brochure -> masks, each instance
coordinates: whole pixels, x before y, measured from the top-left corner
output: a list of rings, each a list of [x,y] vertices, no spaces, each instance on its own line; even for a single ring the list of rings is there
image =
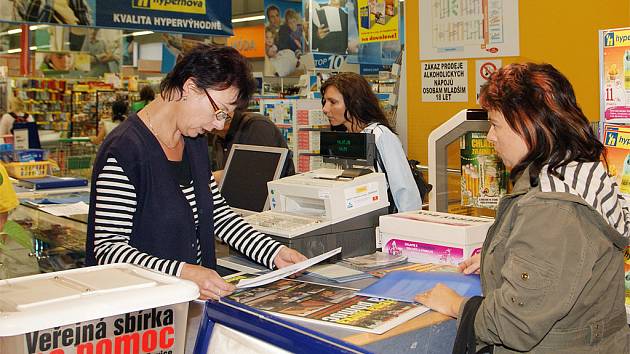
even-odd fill
[[[283,279],[260,287],[241,290],[227,297],[237,302],[283,317],[309,322],[380,334],[425,312],[429,309],[419,305],[372,297],[360,296],[355,295],[355,289],[297,281],[298,280]]]
[[[358,295],[377,297],[413,303],[416,295],[424,292],[433,288],[436,284],[441,283],[449,287],[462,296],[476,296],[481,295],[481,285],[479,276],[475,274],[471,275],[465,275],[460,273],[446,272],[428,272],[398,271],[387,274],[381,279],[369,286],[357,292]]]
[[[254,278],[241,280],[237,285],[237,288],[243,288],[256,287],[270,283],[301,271],[307,268],[333,256],[341,252],[342,248],[338,248],[320,255],[292,265],[259,276]]]

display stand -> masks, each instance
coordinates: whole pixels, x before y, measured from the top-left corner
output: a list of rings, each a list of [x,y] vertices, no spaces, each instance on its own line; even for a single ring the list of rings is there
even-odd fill
[[[194,350],[194,354],[204,354],[209,353],[209,349],[219,349],[224,343],[232,349],[239,345],[250,353],[257,353],[270,352],[270,348],[278,353],[310,353],[314,354],[333,353],[369,353],[369,351],[276,317],[227,299],[222,299],[218,302],[212,301],[206,302]],[[236,334],[230,338],[224,338],[226,333]],[[255,350],[254,343],[260,345],[259,350]],[[226,326],[229,332],[223,331]],[[261,348],[262,344],[267,348]]]

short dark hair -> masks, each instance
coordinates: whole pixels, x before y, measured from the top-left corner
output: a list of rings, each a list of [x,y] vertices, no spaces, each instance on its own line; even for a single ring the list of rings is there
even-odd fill
[[[154,100],[155,96],[154,90],[148,85],[144,85],[146,86],[143,86],[139,93],[140,99],[140,101],[143,101],[148,104],[150,101]]]
[[[333,86],[342,94],[346,108],[344,117],[354,125],[357,123],[368,125],[375,122],[385,126],[395,133],[394,129],[389,122],[384,113],[377,98],[366,79],[358,74],[350,72],[344,72],[333,76],[326,80],[322,85],[320,90],[322,97],[322,107],[325,103],[324,95],[328,87]]]
[[[280,14],[280,9],[275,5],[271,5],[267,7],[266,12],[266,17],[269,18],[269,13],[272,11],[277,11],[279,16]]]
[[[563,180],[564,178],[558,171],[562,167],[573,161],[582,162],[594,162],[602,160],[604,148],[593,131],[588,120],[577,103],[573,88],[568,79],[550,64],[525,63],[508,65],[495,72],[481,88],[479,102],[485,110],[501,112],[509,126],[524,139],[529,151],[522,161],[512,168],[511,175],[513,180],[526,168],[530,166],[530,185],[538,185],[538,175],[544,165],[549,164],[548,172]]]
[[[197,87],[205,89],[224,90],[234,86],[239,92],[234,104],[238,107],[246,107],[256,87],[252,75],[249,62],[233,47],[207,44],[200,44],[188,52],[177,62],[175,66],[160,83],[161,97],[166,100],[181,100],[183,93],[183,87],[186,80],[191,79]]]
[[[127,117],[125,117],[128,111],[128,105],[126,101],[122,100],[117,100],[113,102],[112,107],[112,121],[122,121]]]

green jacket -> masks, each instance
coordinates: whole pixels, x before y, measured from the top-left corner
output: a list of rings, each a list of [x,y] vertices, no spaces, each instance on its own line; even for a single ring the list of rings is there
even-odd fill
[[[530,188],[528,168],[516,182],[512,193],[503,198],[498,207],[496,221],[489,230],[482,249],[480,271],[484,296],[475,318],[475,334],[480,344],[495,344],[495,353],[529,352],[536,353],[630,353],[630,331],[627,326],[624,302],[624,283],[623,250],[628,240],[608,223],[595,209],[579,196],[565,192],[543,192],[540,185]],[[597,184],[589,180],[589,184]]]

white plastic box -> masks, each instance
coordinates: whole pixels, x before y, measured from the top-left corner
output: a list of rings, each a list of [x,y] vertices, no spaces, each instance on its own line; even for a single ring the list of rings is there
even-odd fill
[[[438,263],[455,265],[473,255],[480,252],[488,230],[492,223],[492,219],[429,211],[415,211],[381,216],[379,222],[380,241],[384,252],[395,255],[402,254],[407,256],[410,262],[423,263]]]
[[[43,353],[48,354],[79,354],[150,353],[154,354],[183,353],[185,344],[188,302],[200,296],[195,283],[127,264],[112,264],[10,279],[0,281],[0,353],[25,354]]]

